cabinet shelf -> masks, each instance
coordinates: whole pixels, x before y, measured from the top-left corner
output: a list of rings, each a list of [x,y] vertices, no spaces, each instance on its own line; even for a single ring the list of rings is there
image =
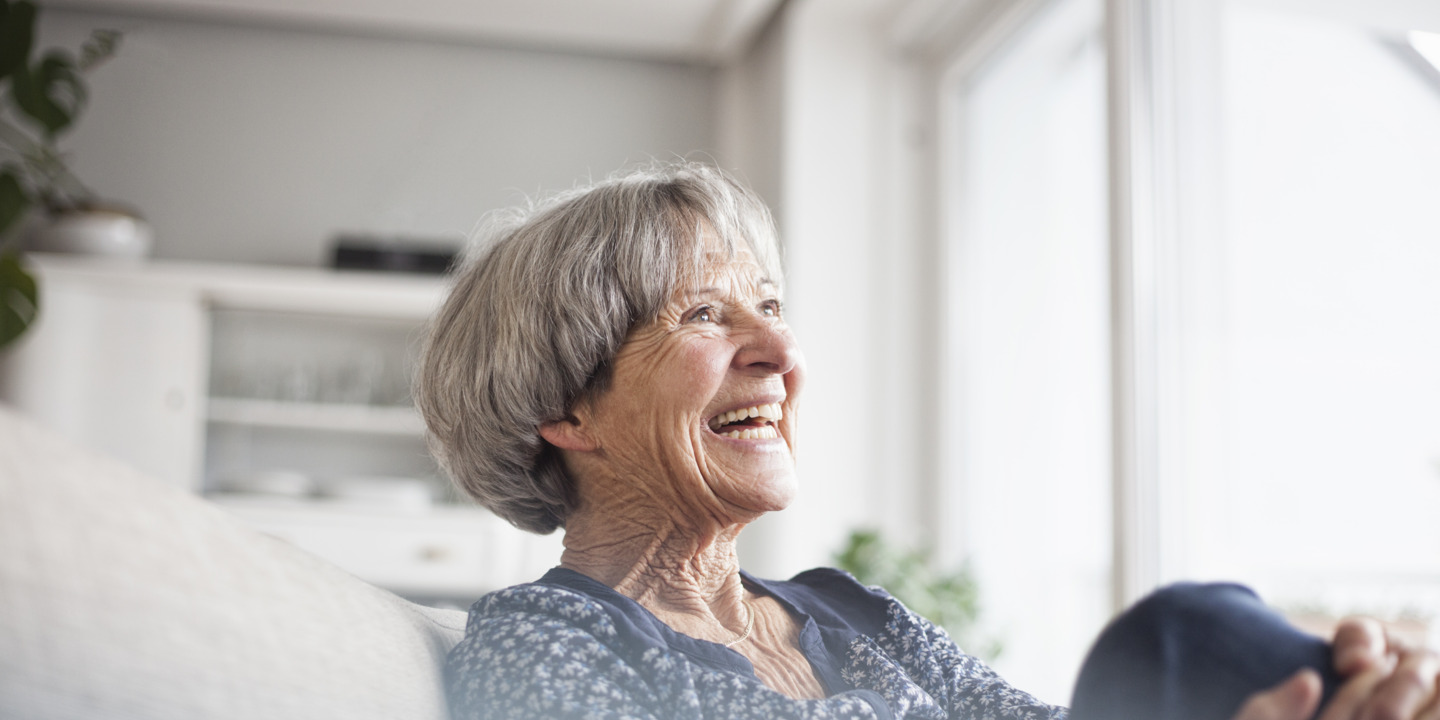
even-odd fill
[[[212,423],[275,428],[317,430],[414,437],[424,436],[424,424],[416,410],[408,406],[377,406],[356,404],[316,403],[225,397],[211,397],[208,401],[207,419]]]

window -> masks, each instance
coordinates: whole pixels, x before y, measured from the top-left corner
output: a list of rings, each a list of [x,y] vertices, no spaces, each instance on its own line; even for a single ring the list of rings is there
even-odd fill
[[[1195,420],[1190,452],[1215,458],[1213,478],[1189,478],[1197,503],[1186,516],[1184,574],[1242,579],[1284,608],[1333,616],[1359,612],[1431,622],[1440,601],[1440,380],[1440,75],[1417,57],[1401,24],[1383,25],[1379,14],[1328,16],[1272,3],[1232,0],[1225,5],[1220,30],[1224,232],[1195,251],[1213,271],[1182,288],[1184,301],[1210,306],[1217,323],[1203,331],[1217,365],[1184,412]]]
[[[1109,395],[1104,60],[1098,0],[1062,0],[1031,17],[999,50],[952,85],[953,119],[962,171],[951,199],[950,264],[946,282],[951,364],[946,445],[953,491],[951,544],[965,548],[982,593],[982,635],[1003,645],[994,665],[1012,682],[1054,703],[1068,703],[1071,682],[1084,653],[1110,611]]]
[[[985,632],[1005,642],[997,667],[1008,679],[1052,702],[1066,702],[1082,653],[1111,613],[1161,583],[1185,578],[1245,581],[1299,620],[1361,612],[1407,621],[1436,640],[1440,600],[1440,358],[1440,70],[1423,58],[1440,17],[1416,17],[1417,5],[1394,2],[1312,4],[1287,0],[995,0],[973,15],[939,78],[941,241],[945,248],[945,331],[941,543],[970,561],[981,584]]]

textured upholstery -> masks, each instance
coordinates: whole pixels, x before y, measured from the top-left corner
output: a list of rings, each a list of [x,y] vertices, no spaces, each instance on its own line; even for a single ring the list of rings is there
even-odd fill
[[[426,609],[363,582],[283,542],[255,533],[196,496],[164,485],[109,459],[90,454],[0,407],[0,718],[171,718],[193,720],[216,718],[347,718],[446,718],[441,672],[445,654],[463,634],[464,612]]]

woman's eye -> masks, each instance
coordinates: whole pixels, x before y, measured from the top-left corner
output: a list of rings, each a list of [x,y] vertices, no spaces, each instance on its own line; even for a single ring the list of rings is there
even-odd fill
[[[782,308],[780,301],[771,299],[764,302],[760,307],[761,314],[770,317],[780,317]]]
[[[714,309],[708,306],[695,309],[690,316],[690,320],[694,322],[710,323],[715,321],[715,317],[716,313]]]

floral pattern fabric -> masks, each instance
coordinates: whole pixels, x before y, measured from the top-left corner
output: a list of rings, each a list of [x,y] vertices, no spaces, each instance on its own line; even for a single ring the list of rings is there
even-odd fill
[[[982,662],[962,652],[946,633],[884,594],[885,618],[872,618],[880,632],[854,635],[840,657],[831,658],[850,687],[821,700],[796,700],[766,687],[754,674],[711,668],[627,622],[618,622],[606,605],[575,589],[538,583],[517,586],[486,595],[471,608],[465,637],[451,652],[446,667],[452,716],[458,720],[582,718],[600,720],[820,719],[971,720],[1065,720],[1066,709],[1043,703],[1008,684]]]

